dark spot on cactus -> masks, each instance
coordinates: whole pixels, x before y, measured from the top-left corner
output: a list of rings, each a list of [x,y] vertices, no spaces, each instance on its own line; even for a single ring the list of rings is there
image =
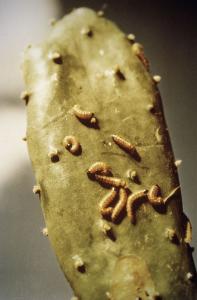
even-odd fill
[[[167,227],[165,234],[168,239],[173,243],[177,245],[181,244],[180,243],[179,239],[174,229],[168,228]]]
[[[106,234],[108,237],[110,239],[115,242],[116,241],[116,237],[112,229],[108,231],[107,230]]]
[[[98,129],[100,129],[99,123],[97,118],[95,117],[94,117],[90,120],[83,120],[79,118],[78,119],[82,124],[89,128]]]
[[[52,59],[54,63],[58,64],[62,64],[63,62],[63,60],[62,55],[56,52],[55,52],[51,54],[51,59]]]
[[[30,96],[30,93],[27,91],[23,91],[20,96],[21,99],[24,100],[26,105],[28,104]]]
[[[25,136],[21,139],[26,142],[27,141],[27,137]]]
[[[77,269],[80,273],[85,273],[86,272],[86,268],[85,265],[80,265],[82,266],[78,266]]]
[[[119,67],[118,66],[115,70],[115,75],[116,75],[118,79],[123,80],[123,81],[127,79],[126,78],[122,71],[121,71]]]
[[[93,33],[92,29],[88,28],[82,28],[81,33],[83,35],[85,35],[91,38],[92,36],[93,38]]]
[[[51,156],[51,160],[54,164],[55,163],[59,162],[60,159],[58,154],[54,154]]]
[[[157,113],[156,112],[156,109],[154,105],[153,104],[149,104],[147,107],[148,111],[152,113],[153,114]]]

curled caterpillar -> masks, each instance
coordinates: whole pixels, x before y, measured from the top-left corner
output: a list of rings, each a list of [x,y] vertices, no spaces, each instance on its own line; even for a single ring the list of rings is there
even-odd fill
[[[147,190],[142,190],[130,195],[128,198],[126,209],[127,211],[127,216],[128,216],[130,221],[134,224],[136,223],[136,219],[135,212],[137,208],[138,208],[141,203],[147,200]]]
[[[92,164],[89,168],[87,172],[87,173],[90,177],[94,177],[95,174],[108,175],[112,174],[111,173],[109,165],[108,165],[104,162],[96,162]]]
[[[112,203],[114,201],[118,194],[118,190],[113,187],[111,190],[104,198],[101,202],[99,206],[100,206],[101,210],[104,209],[108,208]]]
[[[122,187],[126,187],[126,182],[123,180],[119,178],[113,177],[111,177],[99,175],[96,174],[95,176],[96,180],[103,184],[106,184],[107,186],[111,186],[119,188]]]
[[[119,192],[119,199],[116,205],[113,210],[111,217],[111,218],[114,223],[125,208],[127,203],[127,193],[125,189],[121,188]]]
[[[79,142],[77,141],[76,137],[72,136],[66,136],[63,141],[63,145],[68,151],[74,155],[79,155],[81,152],[81,146]]]
[[[148,192],[148,199],[150,203],[154,206],[161,206],[163,204],[163,200],[161,196],[161,190],[159,186],[160,185],[155,184],[157,185],[153,185]]]

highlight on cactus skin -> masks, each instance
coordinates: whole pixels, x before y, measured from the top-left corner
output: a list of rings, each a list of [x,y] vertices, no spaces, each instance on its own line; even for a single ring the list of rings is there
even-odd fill
[[[179,299],[194,300],[196,292],[196,272],[191,252],[192,229],[190,221],[183,212],[179,180],[175,161],[165,121],[158,86],[162,76],[150,74],[150,64],[145,55],[143,46],[137,42],[134,34],[125,34],[113,23],[104,17],[102,11],[97,13],[87,8],[78,8],[60,20],[53,23],[49,36],[41,45],[28,47],[25,51],[23,67],[26,90],[20,97],[25,101],[27,112],[27,146],[36,178],[33,192],[39,196],[46,225],[42,232],[49,240],[56,254],[59,263],[74,292],[74,299],[85,300],[121,300],[152,299],[175,300]]]

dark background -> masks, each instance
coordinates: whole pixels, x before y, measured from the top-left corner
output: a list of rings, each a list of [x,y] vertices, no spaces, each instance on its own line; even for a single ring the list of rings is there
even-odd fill
[[[16,75],[16,79],[8,80],[15,71],[10,59],[1,54],[2,65],[6,60],[7,79],[5,80],[4,67],[1,71],[0,81],[5,83],[0,92],[0,131],[2,173],[0,197],[0,300],[69,300],[71,296],[71,291],[65,281],[52,250],[47,239],[41,235],[41,230],[44,225],[39,203],[31,191],[34,183],[34,179],[25,147],[20,140],[21,136],[25,131],[24,107],[18,99],[19,90],[22,86],[22,77]],[[197,108],[197,8],[196,1],[122,1],[107,1],[108,6],[104,14],[114,21],[127,33],[133,32],[136,36],[136,40],[144,45],[146,54],[150,60],[152,73],[162,75],[160,87],[166,117],[176,158],[184,160],[179,170],[183,198],[184,210],[193,223],[193,240],[192,245],[197,246],[197,145],[197,122],[196,118]],[[6,27],[1,28],[0,35],[2,46],[8,51],[10,39],[14,50],[14,41],[20,38],[25,31],[24,41],[28,43],[30,38],[40,34],[41,26],[45,30],[41,38],[47,34],[47,17],[59,17],[71,11],[73,7],[87,6],[98,10],[103,6],[103,1],[43,1],[45,7],[38,8],[33,3],[37,1],[25,1],[23,6],[22,0],[14,1],[7,1],[0,0],[0,16],[4,13]],[[21,51],[24,47],[23,42],[16,42]],[[38,25],[43,11],[43,25]],[[48,15],[43,10],[51,5]],[[197,264],[197,255],[194,251],[194,257]],[[21,36],[18,28],[21,23]],[[37,31],[33,34],[33,26]],[[20,82],[16,85],[18,78]]]

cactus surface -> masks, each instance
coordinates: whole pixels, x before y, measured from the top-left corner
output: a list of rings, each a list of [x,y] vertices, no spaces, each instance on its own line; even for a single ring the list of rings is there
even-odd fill
[[[144,55],[143,48],[122,32],[110,21],[90,9],[81,8],[75,10],[54,25],[47,40],[39,46],[27,48],[23,66],[28,98],[27,107],[27,144],[35,175],[49,239],[54,249],[61,267],[78,298],[82,300],[110,300],[160,299],[168,300],[187,299],[195,299],[195,270],[189,245],[191,226],[187,225],[188,220],[183,213],[179,182],[169,137],[164,118],[160,96],[157,85],[161,77],[150,75],[149,64]]]

